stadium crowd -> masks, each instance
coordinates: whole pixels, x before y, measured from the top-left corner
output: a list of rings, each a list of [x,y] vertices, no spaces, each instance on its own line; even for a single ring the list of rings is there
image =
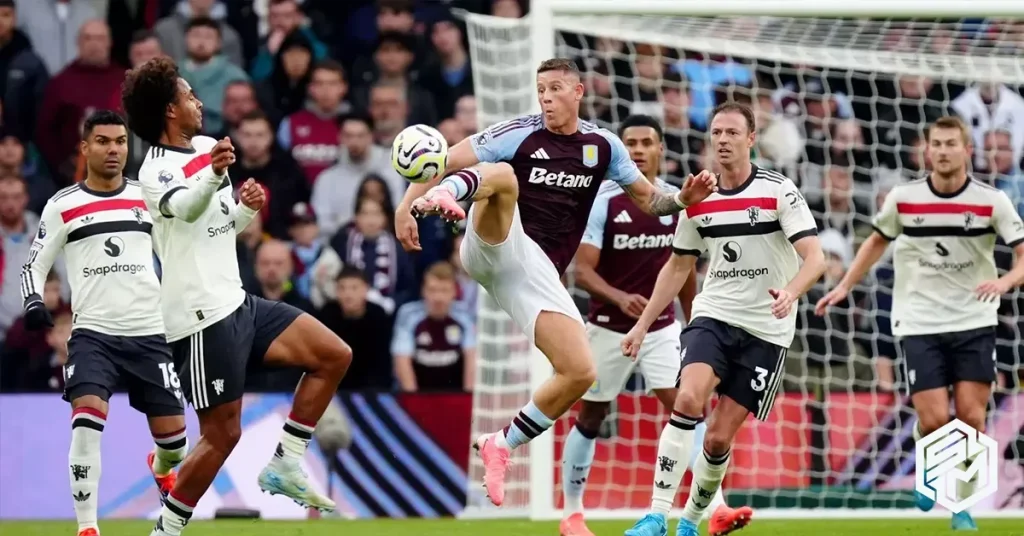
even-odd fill
[[[238,237],[237,251],[247,292],[290,303],[317,316],[352,346],[355,358],[341,389],[472,390],[475,376],[477,287],[461,268],[457,252],[460,236],[435,217],[421,220],[422,253],[407,255],[394,237],[391,219],[406,184],[390,167],[389,144],[406,125],[435,124],[452,145],[477,130],[473,77],[464,25],[453,14],[454,7],[516,19],[528,11],[526,0],[347,0],[0,0],[0,237],[0,391],[59,391],[71,324],[66,279],[59,265],[47,282],[45,300],[58,322],[48,333],[27,332],[23,327],[18,275],[36,231],[39,211],[56,190],[84,177],[78,146],[82,119],[96,109],[119,108],[124,70],[162,54],[172,56],[204,105],[204,131],[213,137],[231,136],[239,157],[229,173],[237,185],[251,176],[267,190],[268,206]],[[1024,88],[993,84],[959,85],[919,76],[888,78],[729,59],[612,40],[564,36],[585,74],[584,117],[613,130],[628,114],[649,113],[665,121],[666,175],[674,182],[709,166],[710,151],[704,144],[707,112],[722,99],[746,101],[756,109],[760,139],[755,154],[758,165],[779,170],[798,181],[816,215],[830,265],[825,277],[805,300],[794,348],[788,359],[786,389],[893,390],[902,381],[888,324],[892,267],[881,266],[853,297],[854,303],[818,319],[806,305],[815,303],[843,274],[889,188],[928,169],[922,150],[924,125],[946,114],[958,114],[974,129],[974,176],[1007,192],[1024,214]],[[1021,378],[1024,296],[1002,300],[998,352],[1001,386],[1014,389]],[[970,26],[971,40],[1013,52],[1024,36],[1022,25],[984,20]],[[254,371],[253,390],[292,390],[298,377],[297,371]],[[126,175],[134,176],[148,148],[133,136]],[[935,39],[928,47],[960,46],[967,39]],[[1011,262],[1008,252],[996,261],[1004,268]],[[900,35],[893,35],[891,47],[904,46]]]

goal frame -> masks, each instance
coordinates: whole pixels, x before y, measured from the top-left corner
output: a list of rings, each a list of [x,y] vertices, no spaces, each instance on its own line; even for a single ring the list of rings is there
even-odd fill
[[[532,43],[531,58],[534,65],[556,56],[556,15],[569,15],[756,16],[771,16],[797,18],[818,17],[911,17],[925,13],[931,18],[1003,17],[1024,18],[1024,0],[861,0],[857,2],[823,2],[817,0],[680,0],[532,0],[528,18]],[[526,513],[533,520],[560,519],[561,511],[554,506],[555,442],[554,433],[544,433],[530,442],[529,503]],[[939,517],[948,516],[948,512],[924,512],[903,510],[833,509],[828,510],[773,509],[757,511],[760,518],[790,518],[795,519],[826,516],[835,519],[850,518]],[[530,353],[529,378],[530,387],[534,390],[552,375],[552,368],[542,354],[534,348]],[[637,518],[643,515],[643,510],[588,510],[588,517],[595,519]],[[979,513],[976,517],[1009,518],[1024,518],[1024,510]],[[616,35],[621,39],[659,43],[656,35]],[[764,57],[764,50],[749,51],[750,57]],[[731,56],[744,57],[744,51],[730,51]],[[540,113],[539,104],[534,100],[532,113]],[[1012,78],[1024,77],[1022,68],[1018,73],[1011,73]],[[502,516],[500,510],[482,514]],[[964,77],[975,78],[969,72]]]

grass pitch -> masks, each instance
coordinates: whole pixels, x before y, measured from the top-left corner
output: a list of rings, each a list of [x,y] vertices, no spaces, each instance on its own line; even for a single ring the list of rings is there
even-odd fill
[[[554,522],[538,522],[511,520],[360,520],[356,521],[318,520],[291,522],[252,521],[199,521],[189,524],[182,536],[461,536],[558,536],[558,524]],[[741,536],[922,536],[952,535],[948,519],[888,520],[857,520],[834,519],[830,520],[755,520],[751,526],[734,534]],[[0,536],[75,536],[77,526],[72,522],[33,522],[0,522]],[[980,535],[989,536],[1024,536],[1024,519],[979,519]],[[153,525],[152,521],[103,521],[101,525],[102,536],[148,536]],[[588,525],[597,536],[620,536],[632,523],[627,521],[595,521]],[[670,535],[674,535],[675,521],[670,523]]]

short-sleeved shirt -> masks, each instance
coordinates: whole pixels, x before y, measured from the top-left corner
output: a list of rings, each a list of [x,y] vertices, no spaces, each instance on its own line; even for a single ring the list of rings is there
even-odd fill
[[[763,340],[782,347],[790,347],[795,333],[797,303],[790,314],[780,320],[772,314],[770,308],[773,299],[768,290],[784,288],[798,272],[801,261],[792,244],[805,237],[817,235],[816,224],[803,196],[791,180],[778,173],[753,166],[751,174],[741,186],[731,190],[721,189],[703,201],[687,208],[679,220],[673,243],[673,253],[700,255],[706,250],[709,254],[709,263],[702,290],[693,301],[692,318],[707,316],[742,329]]]
[[[496,124],[470,138],[473,150],[480,162],[507,162],[514,168],[519,184],[518,205],[525,232],[545,252],[560,274],[564,273],[574,256],[584,232],[592,205],[603,180],[607,179],[624,187],[636,181],[641,175],[621,140],[609,131],[581,119],[576,133],[566,135],[556,134],[545,128],[542,114],[523,117]]]
[[[968,179],[958,192],[946,195],[936,191],[929,177],[893,187],[873,222],[875,230],[885,238],[895,241],[894,258],[895,279],[891,322],[893,334],[897,336],[922,335],[963,331],[997,324],[998,301],[988,302],[979,301],[974,291],[980,282],[998,278],[993,252],[997,235],[1012,247],[1024,242],[1024,223],[1005,193],[974,179]]]
[[[411,358],[419,390],[462,390],[463,378],[465,352],[476,348],[476,336],[471,316],[459,306],[454,304],[445,317],[436,318],[429,315],[423,301],[414,301],[401,306],[396,315],[391,351],[393,356],[407,356]]]

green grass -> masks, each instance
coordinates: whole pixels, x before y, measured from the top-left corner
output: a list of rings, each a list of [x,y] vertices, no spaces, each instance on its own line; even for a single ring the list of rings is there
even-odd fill
[[[558,536],[558,525],[553,522],[509,521],[409,520],[368,520],[350,521],[327,520],[302,522],[236,521],[212,521],[191,523],[182,536]],[[920,536],[952,535],[948,520],[931,519],[907,520],[768,520],[756,521],[749,527],[735,534],[739,536]],[[76,526],[73,522],[0,522],[0,534],[15,536],[75,536]],[[1024,521],[1017,519],[980,519],[980,536],[1024,536]],[[102,536],[148,536],[153,524],[147,521],[104,521],[101,525]],[[595,522],[589,525],[597,536],[618,536],[632,524],[627,521]],[[674,535],[675,522],[670,524],[670,535]]]

